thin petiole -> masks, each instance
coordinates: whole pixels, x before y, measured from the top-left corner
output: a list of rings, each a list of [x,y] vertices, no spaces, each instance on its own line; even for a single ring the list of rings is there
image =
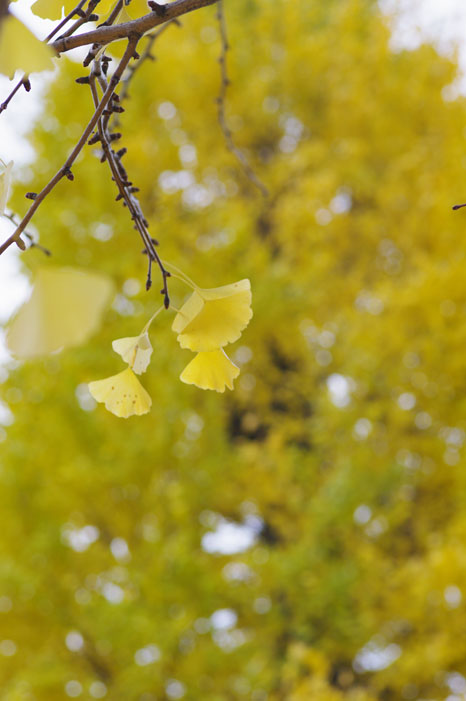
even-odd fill
[[[178,274],[172,274],[172,276],[184,282],[194,289],[194,290],[198,290],[199,288],[192,279],[187,276],[183,271],[173,264],[166,261],[163,261],[166,266],[173,269]]]
[[[142,330],[140,335],[144,334],[148,331],[150,326],[155,319],[158,315],[164,308],[164,304],[160,307],[156,311],[146,324]]]

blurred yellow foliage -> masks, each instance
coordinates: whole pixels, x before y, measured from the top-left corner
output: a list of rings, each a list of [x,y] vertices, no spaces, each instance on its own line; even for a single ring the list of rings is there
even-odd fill
[[[175,380],[187,361],[174,345],[171,313],[162,312],[150,335],[156,349],[143,382],[154,401],[151,413],[125,423],[96,406],[86,387],[90,379],[119,373],[122,360],[109,351],[112,339],[133,336],[160,303],[157,286],[147,294],[143,289],[146,262],[126,211],[114,206],[115,190],[102,164],[88,152],[75,167],[75,182],[62,181],[33,219],[56,264],[94,268],[113,276],[119,293],[98,334],[86,345],[11,370],[1,389],[6,424],[1,430],[0,699],[61,700],[70,697],[136,701],[183,698],[195,701],[405,701],[460,699],[466,691],[465,590],[466,564],[466,413],[466,304],[464,215],[450,206],[465,199],[465,98],[449,99],[458,68],[425,44],[412,51],[391,50],[388,20],[372,0],[239,0],[225,4],[231,49],[227,116],[235,141],[272,194],[264,201],[228,150],[216,120],[219,42],[214,7],[185,16],[182,28],[170,27],[155,43],[156,62],[147,62],[135,76],[121,121],[126,164],[163,255],[208,287],[249,277],[254,294],[254,317],[230,355],[241,371],[233,393],[202,392]],[[36,189],[58,169],[89,118],[90,96],[76,97],[71,114],[68,83],[83,73],[79,66],[64,63],[33,137],[37,158],[29,188]],[[184,285],[170,278],[170,294],[177,309],[186,302]],[[21,256],[31,271],[41,264],[41,252],[33,249]],[[10,199],[14,209],[25,211],[19,187]]]

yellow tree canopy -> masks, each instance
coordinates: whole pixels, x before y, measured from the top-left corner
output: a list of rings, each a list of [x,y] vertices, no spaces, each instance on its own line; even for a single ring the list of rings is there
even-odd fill
[[[151,325],[152,358],[140,382],[152,399],[152,412],[122,421],[92,399],[87,383],[123,373],[122,358],[110,349],[113,339],[135,338],[160,303],[158,290],[144,291],[145,261],[126,211],[114,207],[115,190],[98,158],[83,157],[74,168],[75,183],[63,179],[34,218],[42,244],[53,251],[53,265],[101,271],[113,278],[117,294],[99,330],[87,344],[14,367],[0,389],[7,423],[1,430],[0,699],[56,701],[69,697],[137,701],[184,698],[195,701],[387,701],[462,698],[466,690],[465,593],[466,561],[465,374],[466,304],[464,216],[449,209],[465,195],[465,100],[445,101],[444,90],[456,76],[456,67],[428,46],[393,53],[386,20],[370,0],[273,0],[236,0],[225,7],[231,43],[227,118],[235,140],[270,191],[269,199],[261,196],[227,148],[217,121],[219,35],[213,8],[183,18],[183,33],[173,26],[154,45],[158,61],[141,66],[122,115],[126,166],[138,188],[152,234],[163,243],[163,253],[206,290],[249,278],[254,317],[227,354],[241,370],[233,392],[204,392],[177,379],[194,354],[180,348],[172,331],[174,311],[163,311]],[[63,63],[33,138],[38,155],[28,187],[35,188],[60,167],[89,117],[89,95],[71,104],[62,83],[83,75],[81,66]],[[181,311],[188,298],[185,287],[175,277],[169,282],[173,304]],[[34,272],[43,262],[39,249],[23,253],[24,268]],[[23,212],[24,199],[16,189],[10,205]]]

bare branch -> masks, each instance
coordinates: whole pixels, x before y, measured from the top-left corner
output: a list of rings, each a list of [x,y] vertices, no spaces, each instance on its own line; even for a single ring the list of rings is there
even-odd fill
[[[27,75],[24,75],[18,82],[12,90],[8,96],[0,105],[0,113],[7,109],[10,102],[19,89],[23,86],[28,93],[31,89],[31,85],[29,79]]]
[[[225,105],[227,89],[230,82],[228,77],[226,56],[229,49],[223,5],[223,0],[218,0],[217,13],[217,17],[219,25],[221,44],[221,53],[218,60],[221,68],[221,83],[219,95],[217,99],[217,111],[219,124],[224,135],[227,148],[236,158],[240,164],[246,176],[260,191],[265,198],[268,197],[268,191],[266,187],[261,181],[251,167],[243,151],[235,144],[232,133],[227,124],[225,112]]]
[[[164,297],[164,306],[168,309],[170,302],[167,281],[170,274],[165,268],[155,248],[154,242],[148,231],[148,224],[143,214],[140,204],[134,194],[136,190],[128,178],[126,171],[121,162],[121,158],[125,151],[115,152],[111,146],[112,136],[108,130],[108,119],[101,117],[98,122],[98,133],[104,156],[111,170],[113,180],[116,184],[118,189],[118,200],[122,200],[128,209],[135,228],[141,236],[148,258],[148,273],[146,285],[146,289],[150,288],[152,283],[151,274],[152,262],[157,262],[162,275],[163,285],[161,292]],[[90,87],[96,109],[99,103],[96,82],[97,77],[101,88],[105,93],[108,85],[106,79],[101,70],[100,61],[96,60],[90,78]]]
[[[165,10],[161,13],[154,11],[138,19],[112,26],[102,26],[92,31],[74,36],[61,38],[49,45],[59,54],[77,47],[92,44],[99,44],[104,45],[116,40],[127,38],[131,35],[137,34],[141,36],[157,26],[165,23],[179,16],[215,3],[219,0],[175,0],[174,2],[161,6]]]
[[[33,235],[26,231],[23,231],[23,235],[29,240],[30,244],[29,248],[36,248],[47,256],[51,256],[52,254],[50,250],[38,243]],[[14,226],[18,226],[18,222],[16,220],[14,213],[10,212],[11,213],[4,212],[3,214]]]
[[[69,36],[77,30],[83,24],[91,20],[93,16],[92,12],[100,0],[90,0],[87,10],[83,13],[82,8],[88,0],[80,0],[78,3],[64,19],[60,21],[57,25],[44,40],[45,43],[49,42],[75,15],[79,15],[80,19],[71,26],[63,36]],[[28,93],[31,89],[31,84],[27,75],[24,75],[18,82],[5,100],[0,105],[0,113],[7,109],[10,102],[22,85]],[[124,1],[120,0],[120,4]]]
[[[63,177],[73,180],[73,176],[71,172],[71,167],[77,157],[84,146],[111,98],[124,70],[132,57],[140,37],[134,35],[129,38],[128,45],[122,58],[117,68],[109,81],[108,87],[103,96],[96,110],[75,147],[64,164],[49,182],[36,197],[28,211],[14,232],[4,243],[0,245],[0,255],[11,245],[15,242],[20,248],[24,249],[24,244],[21,239],[21,235],[27,225],[45,198]]]
[[[123,0],[118,0],[107,19],[103,22],[101,26],[108,26],[113,25],[116,20],[118,17],[123,7]]]
[[[80,0],[80,1],[63,20],[61,20],[59,24],[52,30],[46,38],[44,42],[49,42],[67,23],[73,17],[77,14],[79,14],[83,6],[87,0]]]

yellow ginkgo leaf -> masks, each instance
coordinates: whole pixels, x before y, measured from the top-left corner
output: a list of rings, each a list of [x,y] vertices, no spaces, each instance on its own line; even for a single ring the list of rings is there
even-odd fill
[[[2,21],[0,25],[0,72],[12,78],[16,70],[20,69],[27,74],[47,70],[52,70],[54,66],[51,58],[53,54],[52,50],[41,41],[15,16],[8,14]]]
[[[31,7],[32,11],[41,18],[54,20],[61,19],[63,10],[65,15],[67,15],[74,9],[77,4],[76,0],[36,0]],[[108,13],[117,0],[100,0],[94,11],[96,13],[100,16]]]
[[[12,176],[13,161],[11,161],[2,167],[1,166],[3,163],[0,158],[0,214],[4,214],[9,195],[10,187]]]
[[[141,415],[149,412],[152,402],[151,398],[130,368],[127,369],[118,374],[102,380],[92,382],[88,385],[90,393],[96,401],[103,403],[108,410],[115,415],[122,418],[127,418],[132,415]]]
[[[77,4],[72,0],[37,0],[32,5],[31,9],[33,13],[42,18],[54,20],[61,19],[63,8],[66,16]]]
[[[202,352],[217,349],[237,340],[252,317],[250,280],[245,279],[229,285],[210,289],[203,289],[197,288],[182,307],[175,317],[172,328],[178,335],[178,340],[182,348],[187,348],[193,351]]]
[[[239,374],[240,370],[228,357],[222,349],[217,349],[213,351],[203,352],[199,352],[196,356],[185,368],[180,376],[180,380],[188,384],[193,384],[202,389],[209,389],[224,393],[225,387],[233,390],[233,381]]]
[[[7,344],[12,353],[21,358],[27,358],[50,353],[59,349],[81,344],[97,330],[104,310],[109,302],[113,292],[113,284],[106,275],[86,272],[70,268],[43,267],[37,271],[33,284],[33,290],[30,298],[21,308],[10,324],[7,333]]]
[[[141,375],[147,369],[153,349],[147,331],[135,337],[128,337],[117,339],[112,342],[112,347],[115,352],[119,354],[134,372]]]
[[[132,18],[137,18],[146,14],[150,13],[150,8],[148,7],[147,0],[131,0],[128,6],[129,12]]]

